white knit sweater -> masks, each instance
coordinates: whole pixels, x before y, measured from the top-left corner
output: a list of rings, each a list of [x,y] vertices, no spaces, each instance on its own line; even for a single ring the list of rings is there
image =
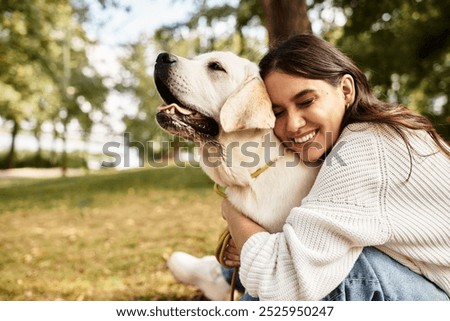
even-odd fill
[[[418,154],[412,152],[412,173],[407,181],[411,167],[409,154],[405,144],[398,133],[386,126],[363,123],[349,125],[342,133],[331,154],[327,157],[309,194],[298,208],[293,208],[281,233],[271,234],[263,232],[252,235],[244,245],[241,255],[240,277],[248,292],[262,300],[320,300],[342,282],[365,246],[374,246],[408,267],[412,270],[427,277],[450,295],[450,159],[441,152],[435,153],[437,148],[426,133],[409,134],[410,140]],[[426,157],[418,156],[433,154]]]

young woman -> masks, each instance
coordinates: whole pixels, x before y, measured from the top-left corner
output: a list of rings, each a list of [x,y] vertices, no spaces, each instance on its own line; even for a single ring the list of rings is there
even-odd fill
[[[270,50],[260,62],[261,74],[272,102],[276,119],[275,134],[305,162],[324,161],[312,190],[299,207],[292,209],[281,233],[271,234],[239,212],[225,199],[222,205],[222,212],[234,241],[226,255],[229,264],[240,265],[240,279],[249,296],[265,300],[449,300],[450,290],[450,150],[427,119],[398,104],[384,102],[374,96],[364,74],[350,59],[326,41],[311,35],[298,35]],[[193,265],[181,267],[185,271],[198,270],[201,261],[191,261]]]

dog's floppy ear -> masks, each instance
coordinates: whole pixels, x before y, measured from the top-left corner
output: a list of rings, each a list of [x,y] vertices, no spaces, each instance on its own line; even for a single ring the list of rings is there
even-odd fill
[[[220,122],[225,132],[229,132],[247,129],[269,129],[274,127],[275,117],[272,111],[272,105],[263,82],[260,77],[254,77],[247,81],[242,87],[228,98],[222,107],[220,114]]]

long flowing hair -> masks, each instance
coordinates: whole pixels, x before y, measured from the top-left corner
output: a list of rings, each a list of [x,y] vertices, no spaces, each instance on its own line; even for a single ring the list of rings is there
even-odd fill
[[[270,72],[276,71],[309,79],[323,80],[336,87],[345,74],[351,75],[354,79],[356,91],[354,102],[346,109],[340,130],[352,123],[367,122],[389,125],[401,136],[407,147],[410,155],[413,149],[408,139],[405,129],[416,130],[424,130],[430,135],[437,146],[443,153],[450,157],[450,149],[437,132],[429,119],[409,109],[402,104],[383,101],[379,99],[374,95],[366,77],[353,61],[339,50],[328,42],[310,34],[301,34],[292,37],[278,45],[271,48],[259,63],[261,77],[264,79]]]

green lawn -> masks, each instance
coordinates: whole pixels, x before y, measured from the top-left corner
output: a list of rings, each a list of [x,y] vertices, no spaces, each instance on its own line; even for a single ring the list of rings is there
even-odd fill
[[[123,171],[106,171],[81,177],[50,179],[27,179],[2,181],[0,187],[0,300],[197,300],[202,298],[194,289],[178,284],[165,267],[165,259],[175,250],[187,251],[196,255],[212,254],[219,234],[225,225],[220,213],[220,199],[212,190],[212,183],[199,168],[185,168],[169,167],[161,169],[146,169]]]

